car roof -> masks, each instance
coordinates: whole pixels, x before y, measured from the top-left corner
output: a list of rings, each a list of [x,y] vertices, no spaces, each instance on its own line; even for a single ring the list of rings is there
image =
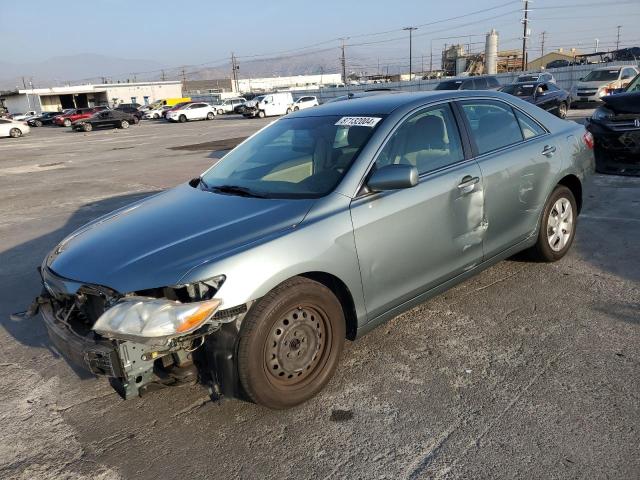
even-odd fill
[[[496,92],[489,90],[474,91],[444,90],[436,91],[414,92],[409,93],[399,92],[388,92],[381,94],[355,98],[345,101],[330,102],[311,109],[302,110],[288,114],[287,118],[314,116],[346,115],[389,114],[400,107],[435,102],[445,100],[462,99],[478,97],[492,97],[504,99],[506,94]]]

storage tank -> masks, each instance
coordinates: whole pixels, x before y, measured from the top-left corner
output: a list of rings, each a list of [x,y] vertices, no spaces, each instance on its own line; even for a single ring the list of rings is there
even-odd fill
[[[494,28],[486,35],[485,56],[485,74],[497,74],[498,44],[498,33]]]

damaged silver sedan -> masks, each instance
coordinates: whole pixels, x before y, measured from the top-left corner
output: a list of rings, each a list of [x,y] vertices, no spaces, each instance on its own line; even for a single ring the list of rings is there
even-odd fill
[[[125,399],[156,389],[199,382],[209,388],[212,394],[242,398],[273,408],[288,408],[312,397],[327,384],[337,365],[345,339],[355,339],[381,323],[522,249],[543,261],[560,260],[571,247],[582,202],[583,181],[593,169],[592,139],[582,126],[559,119],[527,103],[501,93],[460,91],[384,95],[333,103],[285,116],[250,137],[198,178],[97,219],[68,236],[46,257],[40,269],[44,289],[24,317],[41,313],[55,349],[73,363],[107,379]]]

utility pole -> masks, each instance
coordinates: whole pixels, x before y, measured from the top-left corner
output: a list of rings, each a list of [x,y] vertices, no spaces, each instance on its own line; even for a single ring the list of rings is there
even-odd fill
[[[232,68],[232,74],[233,88],[237,92],[239,92],[239,86],[238,75],[239,65],[237,64],[237,60],[233,52],[232,52],[231,56]]]
[[[431,40],[430,43],[430,66],[429,73],[431,77],[433,70],[433,40]]]
[[[595,40],[595,48],[594,53],[597,53],[599,48],[599,40],[597,37]]]
[[[183,87],[184,88],[186,84],[186,74],[185,69],[183,66],[181,72],[182,77]]]
[[[161,77],[162,81],[165,81],[166,79],[165,72],[163,69],[161,72]]]
[[[528,22],[529,24],[528,15],[528,11],[529,13],[528,6],[529,0],[524,0],[524,19],[522,20],[523,26],[523,33],[522,56],[522,71],[526,71],[526,55],[528,32]]]
[[[404,27],[403,30],[408,31],[409,31],[409,80],[413,79],[412,78],[412,32],[418,28],[416,27]]]
[[[548,32],[544,31],[541,34],[541,55],[539,56],[543,57],[544,55],[544,50],[546,33]]]
[[[345,43],[345,40],[349,39],[347,37],[343,38],[340,38],[341,42],[341,56],[340,60],[342,73],[342,80],[343,84],[347,85],[346,68]]]
[[[618,25],[617,28],[617,35],[616,46],[616,50],[620,49],[619,48],[620,40],[620,35],[622,26],[620,25]]]

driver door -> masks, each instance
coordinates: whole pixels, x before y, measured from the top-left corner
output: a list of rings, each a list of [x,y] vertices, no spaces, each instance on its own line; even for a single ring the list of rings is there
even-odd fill
[[[360,195],[351,202],[351,213],[367,311],[370,320],[410,300],[471,268],[482,260],[483,216],[484,197],[481,172],[476,162],[465,155],[456,121],[450,105],[446,103],[418,111],[401,122],[380,152],[373,168],[394,164],[410,164],[418,168],[419,182],[415,187]]]

